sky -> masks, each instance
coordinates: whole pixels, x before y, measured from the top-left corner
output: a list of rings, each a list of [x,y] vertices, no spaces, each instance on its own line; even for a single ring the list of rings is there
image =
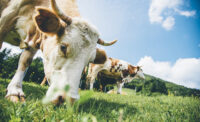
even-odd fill
[[[111,57],[126,61],[134,65],[142,65],[143,72],[177,84],[183,85],[187,87],[200,89],[200,0],[77,0],[81,16],[97,27],[98,30],[102,39],[108,41],[116,39],[119,41],[116,44],[109,47],[98,46],[106,51],[108,56]],[[3,47],[11,47],[6,44]],[[15,52],[20,50],[15,49]]]

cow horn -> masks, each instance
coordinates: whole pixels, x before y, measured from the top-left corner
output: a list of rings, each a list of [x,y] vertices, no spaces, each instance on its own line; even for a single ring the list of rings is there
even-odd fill
[[[114,40],[110,42],[105,42],[104,40],[100,39],[99,39],[97,43],[104,46],[108,46],[112,45],[118,41],[116,40]]]
[[[72,23],[72,18],[68,16],[65,15],[58,7],[55,1],[56,0],[51,0],[51,4],[53,11],[54,9],[55,14],[57,14],[57,16],[58,16],[65,22],[69,25]]]

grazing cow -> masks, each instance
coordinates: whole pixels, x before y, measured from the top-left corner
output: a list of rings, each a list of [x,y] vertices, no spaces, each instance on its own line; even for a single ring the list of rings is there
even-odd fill
[[[24,52],[21,55],[16,73],[7,88],[7,93],[6,98],[14,102],[19,101],[24,101],[24,93],[22,89],[22,81],[28,66],[29,66],[35,53],[36,53],[38,49],[41,49],[43,54],[44,60],[44,69],[46,77],[51,84],[47,92],[45,97],[49,103],[51,101],[57,104],[61,102],[67,97],[71,98],[72,101],[79,98],[78,89],[81,75],[82,71],[87,64],[94,61],[98,63],[102,61],[98,56],[102,56],[101,52],[96,48],[97,43],[106,46],[108,46],[113,44],[117,41],[115,40],[109,43],[105,42],[99,38],[99,34],[95,27],[80,17],[77,6],[76,5],[75,0],[57,0],[57,3],[53,0],[6,0],[10,3],[4,4],[8,6],[6,6],[2,12],[1,10],[0,27],[0,47],[3,40],[11,44],[25,48]],[[70,87],[69,92],[68,90],[67,95],[65,91],[66,86]]]
[[[95,79],[100,72],[101,75],[99,76],[106,76],[106,77],[115,79],[115,83],[117,84],[117,89],[118,87],[117,93],[121,94],[122,87],[124,83],[130,82],[136,77],[143,79],[145,78],[145,77],[142,70],[140,66],[133,66],[130,64],[124,61],[116,59],[110,58],[106,58],[106,61],[102,64],[96,64],[90,63],[89,66],[87,78],[86,83],[88,86],[90,83],[90,89],[93,89],[93,85],[95,81]]]

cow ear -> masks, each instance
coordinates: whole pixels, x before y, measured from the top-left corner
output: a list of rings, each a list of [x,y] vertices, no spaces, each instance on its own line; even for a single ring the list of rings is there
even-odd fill
[[[107,58],[107,56],[104,50],[97,48],[96,51],[96,56],[94,62],[94,64],[104,64]]]
[[[41,31],[47,33],[51,33],[53,34],[58,33],[59,29],[60,31],[61,25],[59,18],[54,14],[54,13],[47,9],[43,8],[37,8],[38,14],[39,15],[36,15],[34,19],[35,19],[36,24]]]

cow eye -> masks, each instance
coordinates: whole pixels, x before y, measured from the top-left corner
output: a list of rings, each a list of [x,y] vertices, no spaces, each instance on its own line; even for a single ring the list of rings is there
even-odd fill
[[[59,51],[61,55],[66,57],[67,55],[68,45],[64,43],[61,43],[59,46]]]

